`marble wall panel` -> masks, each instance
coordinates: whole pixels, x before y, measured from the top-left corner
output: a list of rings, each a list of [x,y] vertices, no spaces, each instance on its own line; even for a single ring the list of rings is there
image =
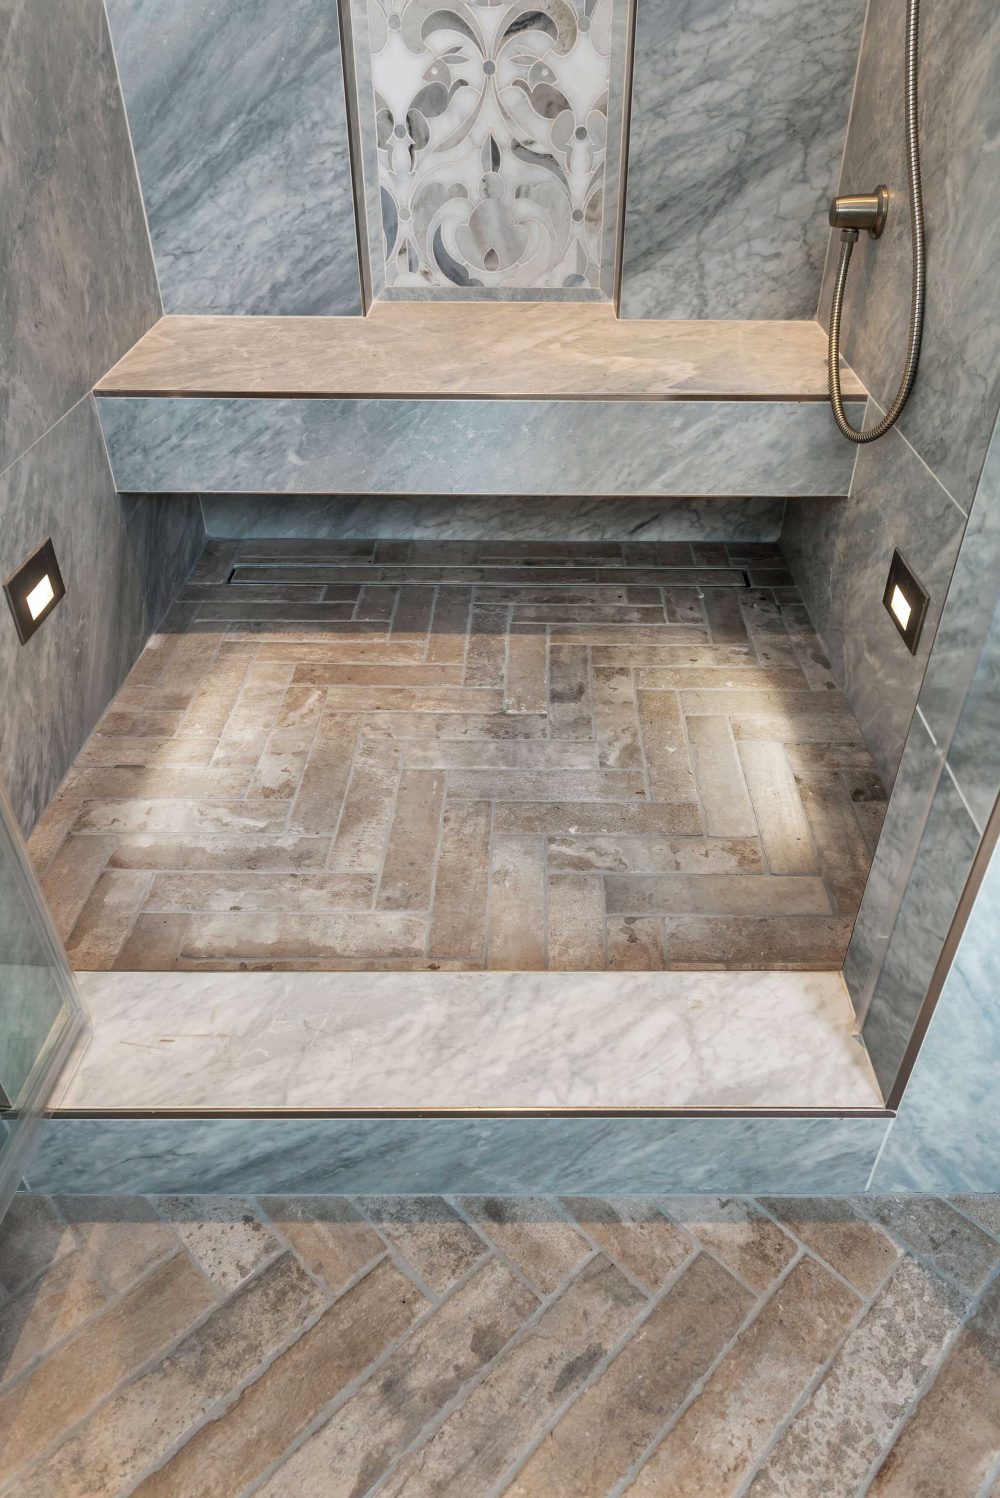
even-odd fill
[[[166,311],[178,313],[342,315],[361,312],[360,275],[336,0],[169,0],[108,0],[108,11]]]
[[[885,1118],[714,1118],[533,1118],[165,1120],[57,1118],[49,1123],[30,1173],[30,1189],[42,1192],[339,1192],[654,1193],[668,1191],[819,1193],[863,1191],[888,1125]]]
[[[993,1192],[1000,1190],[1000,1111],[996,1104],[996,1081],[1000,1060],[1000,1012],[997,1001],[997,933],[1000,929],[1000,857],[995,852],[974,906],[874,1176],[874,1191]]]
[[[621,304],[623,316],[690,318],[806,318],[814,315],[829,237],[825,207],[836,187],[865,12],[865,0],[828,5],[790,0],[673,0],[638,0]]]
[[[0,770],[22,827],[27,831],[48,802],[81,745],[139,653],[158,616],[192,566],[205,537],[197,500],[187,496],[122,499],[116,494],[92,398],[78,404],[0,478],[0,576],[12,571],[47,535],[52,538],[67,589],[66,596],[27,644],[22,646],[5,605],[0,620]]]
[[[478,299],[554,294],[576,299],[609,296],[613,290],[629,0],[540,0],[530,7],[463,0],[353,0],[352,13],[360,142],[366,176],[379,192],[369,194],[368,250],[374,291],[391,297],[468,296]]]
[[[568,541],[609,540],[716,541],[774,542],[780,533],[785,501],[767,498],[638,500],[627,498],[548,498],[541,504],[537,498],[517,496],[425,496],[403,497],[206,494],[201,498],[206,528],[210,536],[240,539],[258,537],[332,539],[396,538],[458,540],[487,538]]]
[[[161,308],[102,0],[62,0],[62,4],[0,4],[0,370],[0,472],[56,422],[158,318]]]
[[[1000,8],[991,0],[923,0],[920,44],[921,136],[928,261],[927,306],[919,378],[901,422],[902,431],[960,505],[969,509],[1000,402],[1000,348],[995,311],[1000,303],[1000,262],[996,250],[996,226],[1000,219],[1000,93],[995,84],[1000,65]],[[843,353],[883,408],[896,392],[904,361],[911,278],[910,232],[904,161],[903,78],[905,5],[899,0],[871,0],[842,172],[841,190],[866,191],[884,180],[893,196],[885,233],[876,244],[862,237],[854,253],[844,311]],[[821,321],[827,318],[836,259],[830,255],[820,307]]]
[[[821,402],[697,401],[274,399],[103,397],[98,404],[117,485],[122,491],[261,492],[376,494],[592,496],[792,496],[846,493],[853,459]]]
[[[880,441],[857,449],[857,461],[847,502],[817,502],[788,508],[781,543],[815,626],[887,786],[893,784],[967,518],[899,432],[893,431]],[[930,595],[930,605],[916,656],[911,656],[881,601],[893,553],[897,546]]]

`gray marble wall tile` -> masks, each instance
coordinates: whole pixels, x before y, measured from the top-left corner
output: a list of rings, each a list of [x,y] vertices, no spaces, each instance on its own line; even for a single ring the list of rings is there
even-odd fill
[[[668,1191],[818,1193],[863,1191],[887,1127],[886,1118],[714,1118],[532,1118],[167,1120],[58,1118],[50,1122],[31,1170],[31,1189],[42,1192],[341,1192],[654,1193]]]
[[[803,5],[799,0],[675,0],[638,0],[621,307],[624,316],[691,318],[806,318],[814,315],[827,246],[826,204],[836,187],[865,12],[865,0]]]
[[[206,494],[202,500],[206,528],[209,536],[240,539],[262,537],[328,539],[354,538],[435,539],[629,540],[774,542],[780,533],[785,501],[771,498],[634,500],[627,498],[539,498],[516,496],[417,496],[406,498],[338,495],[314,496],[259,494]]]
[[[99,408],[118,489],[129,491],[345,493],[358,494],[641,496],[792,496],[847,493],[853,457],[821,402],[694,401],[281,399],[103,397]]]
[[[78,750],[136,658],[165,601],[173,596],[203,545],[204,532],[197,500],[184,496],[119,499],[109,469],[93,399],[79,403],[0,478],[0,576],[9,573],[45,538],[51,535],[67,589],[66,596],[27,644],[22,646],[5,605],[0,620],[0,769],[23,829],[28,830],[51,797]]]
[[[965,516],[898,432],[892,432],[878,443],[860,447],[848,501],[818,501],[788,508],[781,542],[811,617],[887,786],[893,784],[965,525]],[[881,602],[893,552],[898,547],[931,596],[930,606],[916,657],[911,656]]]
[[[966,510],[975,490],[1000,400],[1000,353],[996,314],[1000,299],[1000,264],[994,235],[1000,216],[1000,175],[995,165],[1000,143],[1000,10],[993,0],[925,0],[921,7],[921,134],[928,259],[927,311],[919,377],[900,427],[943,484]],[[903,110],[904,6],[899,0],[871,0],[841,180],[844,190],[866,191],[884,180],[894,195],[885,232],[877,244],[861,238],[855,252],[844,310],[844,354],[881,406],[888,405],[898,385],[904,357],[911,281],[910,231],[905,183]],[[820,305],[820,318],[826,321],[835,263],[831,254]]]
[[[996,1104],[996,1080],[1000,1062],[1000,1019],[997,1002],[997,933],[1000,929],[1000,855],[994,854],[958,949],[877,1168],[872,1186],[873,1191],[990,1192],[1000,1191],[1000,1111]]]
[[[161,308],[102,0],[64,0],[58,4],[9,3],[0,4],[0,365],[0,472],[61,417],[160,315]]]
[[[362,305],[336,0],[179,0],[108,0],[108,9],[166,311],[180,313],[307,315],[360,313]]]
[[[922,1005],[980,842],[979,832],[970,817],[952,776],[946,770],[939,782],[875,986],[862,1031],[876,1075],[885,1096],[889,1094]]]
[[[984,832],[1000,787],[1000,609],[997,610],[948,753],[949,766],[968,809],[980,833]],[[997,568],[997,553],[993,553],[993,565]]]

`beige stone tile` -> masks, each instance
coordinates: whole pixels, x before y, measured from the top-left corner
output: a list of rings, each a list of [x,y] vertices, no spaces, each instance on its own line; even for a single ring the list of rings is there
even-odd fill
[[[854,814],[851,801],[838,776],[827,772],[815,772],[807,776],[796,775],[796,784],[817,851],[821,869],[836,908],[843,914],[857,914],[871,862],[871,854]]]
[[[673,1427],[627,1491],[636,1498],[640,1495],[734,1493],[759,1457],[781,1419],[789,1413],[811,1379],[834,1350],[859,1306],[849,1290],[820,1266],[807,1260],[796,1266],[712,1374],[705,1387]]]
[[[0,1397],[0,1441],[7,1476],[12,1476],[45,1449],[53,1439],[53,1410],[58,1410],[61,1427],[70,1427],[171,1341],[213,1303],[210,1289],[186,1256],[179,1254],[130,1291],[127,1296],[84,1327],[40,1365],[30,1378],[17,1384]]]
[[[371,905],[375,890],[375,876],[366,874],[328,874],[306,871],[240,870],[229,873],[223,871],[156,874],[145,902],[145,911],[167,913],[190,912],[235,913],[257,911],[264,913],[323,914],[338,909],[367,910]]]
[[[698,1256],[598,1380],[562,1417],[504,1493],[506,1498],[594,1498],[611,1490],[673,1414],[734,1333],[751,1307],[753,1297],[708,1255]]]
[[[385,1196],[359,1198],[359,1205],[369,1220],[423,1283],[439,1294],[443,1293],[488,1252],[483,1242],[466,1222],[439,1196]]]
[[[663,1198],[662,1205],[670,1216],[754,1290],[763,1291],[770,1286],[799,1250],[794,1241],[750,1202],[730,1197],[693,1196]]]
[[[347,1498],[369,1489],[424,1428],[501,1349],[537,1305],[529,1290],[503,1265],[494,1260],[488,1262],[413,1331],[347,1403],[342,1407],[278,1469],[259,1491],[260,1498]]]
[[[723,716],[690,716],[686,721],[690,757],[698,793],[704,813],[706,831],[711,836],[755,838],[758,829],[739,758],[727,718]]]
[[[112,706],[100,720],[97,731],[104,737],[122,736],[131,740],[143,737],[161,738],[176,735],[188,737],[198,735],[200,722],[190,715],[191,711],[153,711],[141,712],[119,711]],[[208,736],[215,737],[216,730],[212,730]]]
[[[424,736],[410,739],[397,739],[404,768],[461,770],[470,769],[493,769],[527,771],[596,769],[596,751],[592,742],[550,741],[533,738],[474,738],[455,740]]]
[[[670,804],[643,803],[637,799],[630,802],[608,802],[566,801],[528,804],[509,803],[496,808],[496,832],[516,834],[536,833],[548,836],[672,836],[696,836],[701,830],[700,812],[695,802]]]
[[[427,910],[431,906],[436,861],[445,797],[445,774],[438,770],[405,769],[401,772],[378,891],[377,903],[378,909]]]
[[[685,623],[704,626],[707,621],[700,590],[696,587],[670,586],[663,588],[664,609],[667,621],[671,623]]]
[[[544,970],[546,962],[546,851],[544,838],[497,835],[493,842],[487,941],[487,965],[490,969],[510,971]]]
[[[265,1214],[295,1251],[310,1272],[318,1277],[335,1293],[340,1292],[362,1269],[385,1253],[385,1246],[378,1234],[346,1200],[334,1197],[289,1196],[260,1198],[259,1204]]]
[[[519,625],[510,629],[508,645],[508,657],[504,712],[515,714],[529,713],[533,714],[544,713],[547,708],[547,643],[544,628],[528,625]]]
[[[27,840],[28,854],[37,877],[41,880],[52,859],[61,848],[79,814],[80,807],[77,799],[58,792],[38,819]]]
[[[82,768],[140,765],[153,767],[170,766],[208,766],[217,742],[215,738],[201,737],[167,738],[114,736],[94,733],[77,755],[74,766]]]
[[[265,799],[276,798],[287,803],[296,795],[308,760],[305,752],[277,752],[265,751],[261,756],[246,791],[249,799]],[[269,742],[276,738],[273,733]]]
[[[604,769],[586,770],[511,770],[480,768],[451,771],[448,776],[449,798],[478,800],[556,802],[571,800],[618,801],[645,798],[644,781],[641,771]]]
[[[128,1289],[155,1264],[178,1251],[179,1238],[159,1217],[148,1200],[139,1196],[70,1195],[57,1198],[56,1203],[63,1218],[72,1225],[73,1231],[111,1289],[119,1293]]]
[[[805,606],[785,601],[782,607],[782,617],[797,660],[806,677],[809,687],[814,690],[836,689],[837,683],[830,668],[829,661],[811,624]]]
[[[354,761],[329,863],[330,870],[338,873],[379,875],[382,867],[392,820],[399,774],[399,755],[392,741],[362,741]]]
[[[628,668],[620,666],[594,666],[592,672],[596,739],[600,766],[612,769],[642,768],[643,762],[639,736],[636,699],[632,674]]]
[[[798,1238],[866,1296],[873,1294],[898,1260],[899,1251],[888,1236],[877,1226],[859,1217],[846,1201],[833,1198],[764,1198],[763,1205],[783,1222]]]
[[[0,1222],[0,1291],[13,1295],[51,1267],[62,1256],[77,1249],[76,1241],[47,1198],[18,1192],[13,1197],[5,1216]]]
[[[213,765],[238,764],[257,761],[265,749],[284,697],[281,687],[263,686],[243,686],[219,736],[217,748],[213,758]]]
[[[812,970],[836,969],[841,966],[849,943],[854,921],[853,916],[839,916],[713,917],[679,915],[666,917],[666,927],[669,965],[697,969],[703,966],[738,969],[749,968],[802,968]]]
[[[116,847],[115,838],[69,835],[50,861],[42,883],[47,905],[60,938],[65,941],[76,924]],[[81,808],[75,805],[73,821],[77,821]]]
[[[940,1198],[916,1196],[864,1196],[862,1210],[879,1222],[897,1243],[912,1250],[973,1293],[979,1290],[1000,1262],[1000,1244]]]
[[[657,971],[665,966],[666,956],[662,922],[653,917],[629,916],[608,917],[606,934],[607,950],[607,966],[611,971]]]
[[[822,915],[830,913],[830,904],[822,879],[805,876],[664,873],[660,874],[608,874],[604,880],[608,912],[683,914],[702,916],[768,917]]]
[[[595,644],[590,648],[593,666],[622,666],[640,670],[666,671],[676,667],[686,670],[705,668],[715,671],[757,669],[747,643],[741,646],[723,646],[706,643],[703,630],[698,643],[682,644],[666,643],[660,644],[620,643],[603,645]],[[665,640],[674,640],[672,632]]]
[[[359,1375],[418,1316],[427,1302],[391,1263],[382,1263],[337,1301],[216,1418],[201,1428],[172,1459],[133,1490],[144,1498],[220,1498],[237,1493],[256,1478],[302,1433],[317,1413]]]
[[[674,838],[620,835],[616,836],[550,836],[548,848],[549,869],[556,871],[599,871],[611,873],[656,872],[757,874],[764,871],[758,839],[696,838]]]
[[[354,615],[356,619],[387,621],[391,619],[398,597],[398,591],[395,587],[366,584],[360,590]]]
[[[703,667],[684,666],[640,669],[636,672],[637,686],[649,690],[714,690],[730,692],[736,690],[809,690],[806,678],[798,667],[766,668],[753,665],[744,658],[744,663],[736,667],[707,665]]]
[[[255,913],[205,917],[189,924],[179,956],[191,959],[214,959],[316,960],[363,957],[420,957],[424,951],[426,935],[425,917],[390,912],[345,913],[336,916],[287,915],[269,916]]]
[[[564,1205],[595,1242],[631,1275],[650,1290],[655,1291],[674,1273],[696,1247],[686,1233],[665,1218],[649,1200],[638,1197],[563,1197]]]
[[[471,614],[469,639],[465,660],[464,682],[468,687],[503,688],[505,679],[507,640],[510,612],[508,608],[473,602]]]
[[[69,1252],[58,1259],[24,1291],[0,1306],[0,1388],[104,1306],[107,1298],[89,1262],[81,1252]]]
[[[365,736],[379,736],[397,739],[424,738],[438,738],[449,741],[478,740],[512,740],[544,738],[547,732],[547,719],[541,715],[504,715],[493,712],[451,712],[447,713],[397,712],[385,711],[368,715],[364,722]]]
[[[825,713],[835,711],[848,712],[841,692],[810,693],[799,690],[744,689],[707,691],[695,689],[682,691],[680,695],[681,707],[686,715],[724,714],[736,718],[769,717],[782,716],[788,719],[787,738],[794,738],[795,723],[800,716],[807,717],[814,712]]]
[[[222,871],[257,870],[281,871],[324,868],[331,845],[331,837],[314,836],[220,837],[134,835],[117,838],[107,867],[178,871]]]
[[[778,608],[773,595],[768,589],[755,587],[741,595],[740,600],[750,637],[758,659],[763,667],[790,667],[796,665],[798,659],[795,647],[786,630],[782,613]],[[781,574],[775,573],[774,582],[781,584]]]
[[[434,688],[461,687],[462,675],[453,664],[446,662],[361,662],[357,663],[302,663],[295,667],[294,682],[299,683],[313,683],[328,688],[393,688],[411,691],[418,688]],[[466,676],[466,684],[485,686],[500,684],[488,681],[470,682]],[[331,710],[335,709],[337,703],[330,703]],[[502,660],[500,677],[502,681]]]
[[[435,589],[429,586],[410,585],[401,588],[398,602],[391,625],[390,640],[411,640],[425,649],[434,607]]]
[[[142,1471],[165,1455],[186,1430],[210,1410],[215,1401],[231,1393],[324,1307],[325,1295],[290,1255],[285,1255],[242,1288],[180,1342],[169,1355],[125,1387],[25,1477],[18,1498],[67,1498],[129,1491]],[[195,1275],[207,1296],[208,1286],[184,1257],[188,1274]],[[187,1313],[194,1302],[193,1293],[185,1299]]]
[[[227,588],[227,598],[201,601],[198,606],[198,620],[210,622],[249,621],[261,623],[290,622],[326,624],[330,622],[351,620],[353,613],[353,601],[318,602],[249,599],[244,596],[254,590],[248,586]],[[267,588],[267,598],[271,597],[271,589]]]
[[[605,909],[603,881],[600,876],[593,874],[552,874],[547,881],[548,969],[556,971],[589,971],[606,967],[604,923]]]
[[[564,643],[554,640],[549,645],[549,703],[548,714],[551,736],[557,739],[583,740],[588,741],[593,738],[593,720],[588,653],[585,645],[570,642]]]
[[[434,901],[427,951],[430,959],[452,959],[479,965],[485,961],[486,924],[490,861],[491,809],[489,802],[449,802],[445,808]]]
[[[737,593],[725,588],[706,589],[703,602],[712,642],[715,646],[740,647],[746,648],[751,645]]]
[[[637,698],[643,752],[647,770],[650,792],[654,800],[672,803],[696,802],[697,795],[677,693],[638,691]]]
[[[222,769],[193,766],[174,766],[118,765],[113,767],[73,770],[69,778],[72,791],[87,800],[134,799],[234,800],[247,798],[251,772],[246,768]]]
[[[577,1232],[550,1198],[530,1196],[469,1196],[458,1199],[461,1209],[521,1272],[542,1295],[551,1295],[593,1252],[593,1246]]]
[[[280,1242],[256,1214],[251,1203],[243,1197],[202,1196],[166,1196],[158,1198],[156,1204],[161,1217],[170,1225],[213,1283],[227,1295],[270,1259],[275,1257],[283,1250]]]
[[[221,734],[237,700],[250,659],[240,655],[227,654],[219,657],[207,672],[202,675],[197,692],[176,726],[179,737],[205,737],[217,739]],[[107,733],[106,719],[101,724],[100,732]]]
[[[445,662],[460,663],[464,661],[467,644],[471,598],[471,588],[450,586],[438,588],[426,657],[429,662]]]
[[[78,826],[80,832],[114,834],[219,835],[245,835],[256,836],[284,833],[289,808],[278,801],[191,802],[137,800],[87,801],[81,810]]]
[[[838,1352],[824,1378],[783,1434],[748,1491],[756,1498],[827,1498],[831,1491],[853,1493],[861,1488],[871,1466],[960,1321],[964,1305],[959,1295],[913,1261],[904,1259]]]
[[[790,713],[784,710],[769,713],[761,712],[750,715],[731,714],[731,722],[735,738],[739,740],[758,740],[784,742],[787,747],[805,745],[839,743],[858,746],[862,744],[861,732],[853,716],[847,710],[824,706],[825,696],[815,692],[816,706]]]
[[[498,713],[502,711],[502,691],[498,689],[460,686],[418,687],[361,687],[333,686],[328,689],[328,705],[331,711],[376,713],[395,711],[426,713]]]
[[[745,741],[739,745],[739,755],[770,870],[776,874],[815,874],[820,868],[810,829],[784,748],[780,743]]]
[[[645,1300],[614,1266],[600,1258],[586,1267],[557,1301],[545,1311],[534,1328],[513,1346],[425,1444],[402,1461],[381,1491],[389,1498],[429,1493],[481,1494],[491,1491],[500,1475],[571,1399],[645,1306]]]
[[[924,1395],[868,1489],[869,1498],[931,1498],[935,1495],[979,1494],[1000,1451],[1000,1293],[1000,1280],[991,1285],[982,1303],[953,1344],[930,1389]]]
[[[100,875],[66,943],[66,949],[71,964],[75,970],[105,970],[111,968],[120,949],[127,938],[149,891],[152,875],[143,871],[113,870]]]
[[[311,835],[333,832],[341,815],[355,753],[361,720],[351,715],[332,715],[323,719],[316,736],[290,815],[288,828],[290,832]]]
[[[876,771],[857,769],[843,769],[838,776],[850,801],[870,854],[874,854],[886,815],[888,804],[886,792]]]
[[[137,917],[129,935],[117,953],[113,966],[117,971],[167,971],[176,968],[192,917],[188,914],[148,914],[143,912]]]

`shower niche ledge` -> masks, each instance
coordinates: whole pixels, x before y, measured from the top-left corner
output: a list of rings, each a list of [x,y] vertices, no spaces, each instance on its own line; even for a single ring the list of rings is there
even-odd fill
[[[816,322],[619,320],[603,303],[377,303],[366,317],[316,318],[164,316],[95,387],[116,485],[123,492],[593,495],[743,497],[847,494],[854,453],[837,432],[826,405],[825,334]],[[842,389],[859,419],[866,391],[847,367]]]

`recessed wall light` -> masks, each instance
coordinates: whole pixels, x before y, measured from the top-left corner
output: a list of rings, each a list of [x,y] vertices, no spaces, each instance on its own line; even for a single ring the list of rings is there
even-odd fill
[[[65,595],[65,587],[50,537],[42,543],[25,562],[4,580],[4,590],[22,645],[27,642]]]
[[[883,603],[911,654],[916,652],[929,601],[929,595],[905,561],[897,548],[893,556],[883,596]]]

